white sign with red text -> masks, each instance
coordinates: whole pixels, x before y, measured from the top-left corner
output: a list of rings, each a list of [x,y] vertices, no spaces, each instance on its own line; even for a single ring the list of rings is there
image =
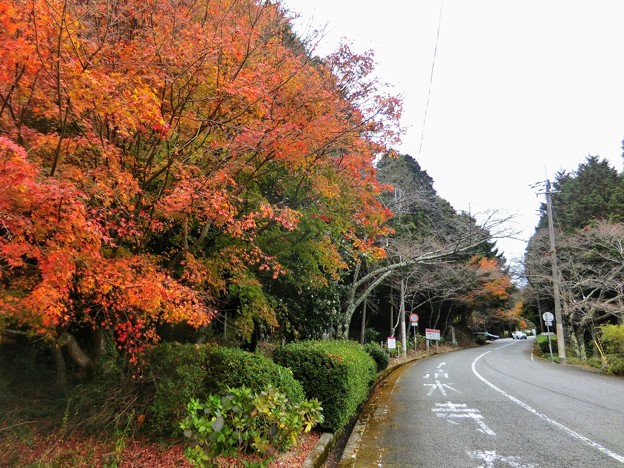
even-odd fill
[[[426,339],[429,340],[435,340],[439,341],[440,339],[440,330],[438,329],[432,329],[426,328],[425,331]]]

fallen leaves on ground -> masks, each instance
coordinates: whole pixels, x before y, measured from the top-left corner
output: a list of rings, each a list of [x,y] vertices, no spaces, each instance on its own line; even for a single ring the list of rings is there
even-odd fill
[[[0,466],[17,468],[28,465],[73,467],[114,466],[121,468],[191,467],[184,454],[184,446],[176,441],[153,441],[144,437],[126,438],[122,436],[112,441],[92,436],[88,436],[75,433],[68,435],[59,429],[53,431],[43,430],[32,422],[0,431]],[[268,468],[300,467],[320,437],[320,432],[312,432],[301,434],[297,446],[281,454],[270,464]],[[259,459],[251,455],[234,457],[220,457],[216,460],[218,467],[235,468],[243,467],[243,461],[255,461]]]

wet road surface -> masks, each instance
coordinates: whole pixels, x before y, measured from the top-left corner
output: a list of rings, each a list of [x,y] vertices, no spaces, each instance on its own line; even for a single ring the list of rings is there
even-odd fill
[[[599,374],[572,366],[560,366],[531,356],[532,341],[504,339],[483,346],[434,356],[408,364],[392,373],[376,391],[362,413],[339,463],[339,467],[445,467],[624,467],[624,379]]]

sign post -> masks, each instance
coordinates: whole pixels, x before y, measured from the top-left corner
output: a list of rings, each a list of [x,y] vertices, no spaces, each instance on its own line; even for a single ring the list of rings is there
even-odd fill
[[[545,322],[547,329],[549,346],[549,350],[551,359],[551,362],[554,362],[552,350],[551,338],[550,331],[550,327],[552,326],[552,322],[554,318],[553,314],[550,312],[546,312],[544,313],[543,313],[542,317]]]
[[[440,330],[438,329],[426,329],[427,348],[427,352],[429,352],[429,340],[432,340],[436,341],[436,352],[439,352],[438,343],[440,339]]]
[[[388,349],[396,349],[396,338],[392,336],[393,337],[388,337],[387,341]]]
[[[416,353],[417,349],[417,339],[418,323],[419,317],[416,313],[411,313],[409,317],[410,323],[414,331],[414,350]]]

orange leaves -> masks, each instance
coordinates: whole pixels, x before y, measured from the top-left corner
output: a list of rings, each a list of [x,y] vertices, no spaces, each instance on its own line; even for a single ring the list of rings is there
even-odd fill
[[[154,258],[139,256],[124,258],[105,257],[101,252],[105,237],[99,226],[88,219],[83,195],[69,183],[48,179],[40,183],[37,179],[37,167],[26,160],[24,150],[5,137],[0,137],[0,211],[3,215],[0,236],[0,256],[9,267],[3,278],[3,284],[10,286],[0,290],[0,303],[6,306],[14,322],[31,327],[38,334],[54,336],[58,328],[82,321],[92,322],[97,314],[104,314],[106,323],[116,327],[123,322],[127,311],[133,311],[141,320],[142,333],[148,337],[156,323],[163,321],[173,323],[184,321],[196,327],[209,323],[213,314],[198,294],[159,270]],[[91,304],[88,309],[83,308],[85,303]],[[123,230],[123,222],[117,228]]]
[[[378,95],[371,73],[372,55],[358,56],[344,47],[331,63],[313,59],[290,33],[290,25],[277,4],[249,0],[68,2],[57,0],[10,0],[0,5],[0,214],[0,257],[10,268],[10,287],[21,286],[24,297],[1,292],[14,311],[27,309],[42,319],[35,326],[47,328],[81,322],[135,327],[144,336],[159,321],[204,325],[210,320],[212,295],[223,295],[234,282],[257,275],[267,281],[282,275],[288,254],[279,250],[279,238],[301,239],[301,221],[315,212],[326,223],[307,240],[318,252],[323,274],[335,278],[345,265],[338,253],[346,246],[382,256],[374,241],[388,232],[385,223],[391,214],[375,199],[381,189],[375,179],[371,161],[395,139],[400,101]],[[118,326],[117,339],[127,343],[128,329]]]
[[[214,313],[203,304],[196,292],[184,286],[156,268],[151,259],[144,257],[135,257],[131,259],[120,259],[103,262],[102,268],[93,272],[89,281],[79,283],[84,286],[88,284],[90,289],[84,287],[80,292],[94,298],[92,303],[99,304],[112,323],[116,323],[119,317],[130,311],[143,319],[146,325],[161,322],[173,323],[186,322],[195,327],[203,326],[210,322]]]
[[[472,301],[480,300],[493,301],[505,301],[509,299],[512,286],[511,278],[502,269],[498,260],[494,258],[488,258],[480,256],[475,256],[469,261],[468,266],[476,270],[479,287],[475,288],[470,295]]]
[[[232,223],[227,231],[234,236],[241,238],[246,234],[251,236],[261,226],[265,226],[271,221],[275,222],[281,227],[289,231],[295,230],[300,219],[300,215],[297,211],[287,208],[275,208],[267,204],[262,204],[258,210],[250,213],[242,218],[242,220]]]

